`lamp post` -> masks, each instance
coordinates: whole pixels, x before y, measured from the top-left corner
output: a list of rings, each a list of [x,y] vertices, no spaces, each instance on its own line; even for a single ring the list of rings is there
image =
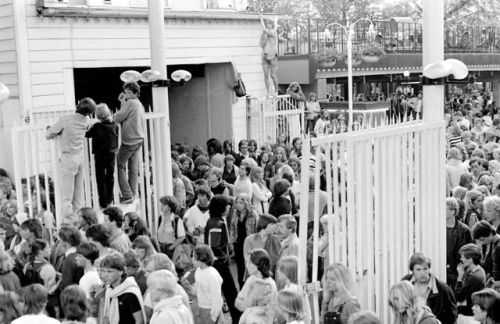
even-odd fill
[[[348,21],[347,26],[345,26],[335,22],[329,24],[325,27],[325,31],[330,27],[336,26],[341,28],[347,36],[347,54],[348,78],[348,96],[349,94],[348,109],[349,118],[348,121],[348,131],[350,131],[353,124],[353,87],[352,64],[352,38],[354,34],[354,28],[356,24],[362,21],[366,21],[370,22],[369,33],[373,33],[374,29],[373,23],[370,19],[362,18],[357,20],[351,24]]]

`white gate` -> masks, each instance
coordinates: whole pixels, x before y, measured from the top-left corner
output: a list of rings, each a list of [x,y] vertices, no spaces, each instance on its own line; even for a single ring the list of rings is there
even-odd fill
[[[390,287],[408,273],[408,260],[415,251],[425,251],[432,258],[432,271],[438,278],[445,280],[446,268],[445,213],[444,207],[445,191],[444,171],[445,149],[445,131],[443,122],[434,123],[409,122],[353,132],[303,140],[303,156],[300,199],[301,207],[300,223],[299,284],[307,284],[307,241],[308,204],[314,204],[312,283],[320,281],[318,277],[318,243],[320,219],[319,202],[320,176],[326,177],[327,207],[329,216],[328,227],[328,257],[330,263],[339,262],[349,267],[357,283],[357,295],[363,308],[375,311],[384,323],[390,323],[391,316],[387,301]],[[319,313],[317,293],[313,293],[313,313],[317,320]],[[315,192],[309,196],[309,177],[312,171],[315,177]],[[315,167],[310,171],[311,145],[316,152]],[[324,152],[324,161],[320,152]]]
[[[59,140],[45,140],[46,127],[56,121],[59,116],[72,112],[64,111],[59,114],[55,114],[39,119],[34,120],[32,125],[12,127],[12,149],[14,164],[14,178],[16,189],[18,209],[21,213],[25,208],[29,217],[33,217],[41,205],[42,199],[52,204],[59,226],[62,219],[61,215],[60,188],[57,169],[59,156]],[[157,193],[165,191],[165,172],[163,163],[165,159],[162,153],[163,149],[161,133],[165,116],[163,113],[146,113],[144,128],[146,132],[145,140],[141,154],[139,170],[139,194],[143,217],[147,217],[148,224],[154,233],[157,227],[158,203],[159,198]],[[99,208],[93,156],[91,152],[91,145],[88,141],[85,146],[84,175],[84,196],[85,206]],[[115,172],[115,202],[118,202],[118,180]],[[31,190],[22,190],[24,184],[28,188],[35,187],[36,196],[33,197]],[[48,188],[53,186],[53,193],[45,189],[45,197],[41,197],[42,188]]]
[[[264,97],[261,101],[261,112],[260,119],[261,123],[258,143],[276,143],[277,139],[280,134],[285,134],[290,141],[295,137],[301,137],[304,133],[304,109],[302,101],[299,103],[288,95],[281,95],[274,97]]]

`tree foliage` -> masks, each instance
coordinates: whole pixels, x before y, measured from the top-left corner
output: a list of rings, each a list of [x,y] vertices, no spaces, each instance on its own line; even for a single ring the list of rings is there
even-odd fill
[[[249,10],[253,12],[271,13],[290,16],[302,16],[319,17],[345,24],[348,20],[353,21],[360,18],[381,19],[389,19],[395,17],[411,17],[415,21],[421,21],[422,15],[422,0],[393,0],[389,1],[385,0],[248,0]],[[450,24],[469,25],[500,26],[498,18],[500,15],[500,0],[445,0],[445,21]]]

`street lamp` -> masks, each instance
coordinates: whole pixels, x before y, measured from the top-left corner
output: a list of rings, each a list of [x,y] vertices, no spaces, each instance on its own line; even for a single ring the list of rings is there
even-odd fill
[[[128,70],[120,74],[121,81],[126,82],[138,82],[139,80],[145,83],[150,83],[152,87],[162,87],[183,86],[185,82],[191,80],[192,76],[190,72],[185,70],[178,70],[174,71],[171,75],[171,79],[162,79],[162,74],[158,71],[149,69],[140,73],[134,70]]]
[[[366,21],[370,22],[369,30],[368,32],[370,37],[374,36],[375,32],[373,22],[369,19],[365,18],[361,18],[351,24],[348,21],[347,26],[345,26],[335,22],[328,24],[325,28],[325,32],[330,27],[336,26],[341,28],[345,32],[347,36],[347,56],[348,78],[348,96],[349,94],[348,109],[349,115],[348,130],[350,131],[353,124],[353,84],[352,67],[353,63],[352,56],[352,38],[354,34],[354,28],[356,24],[362,21]]]

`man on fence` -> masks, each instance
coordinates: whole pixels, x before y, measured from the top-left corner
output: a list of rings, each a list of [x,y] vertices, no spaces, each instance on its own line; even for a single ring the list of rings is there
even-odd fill
[[[83,174],[84,148],[84,143],[85,135],[90,123],[88,116],[94,113],[96,105],[94,101],[90,98],[84,98],[78,102],[75,113],[60,117],[54,125],[47,127],[46,138],[53,139],[59,136],[61,140],[60,147],[59,167],[60,181],[60,192],[62,203],[62,211],[63,219],[62,223],[73,224],[77,221],[77,211],[84,206],[84,183]]]
[[[113,118],[116,122],[121,124],[121,145],[118,151],[117,157],[118,179],[121,195],[120,202],[125,203],[131,203],[136,195],[138,178],[140,151],[144,140],[144,132],[143,128],[144,118],[144,108],[138,97],[140,94],[140,86],[135,82],[129,82],[124,84],[123,91],[119,96],[121,107],[119,111],[114,114]],[[128,177],[127,174],[127,166],[128,168]]]

